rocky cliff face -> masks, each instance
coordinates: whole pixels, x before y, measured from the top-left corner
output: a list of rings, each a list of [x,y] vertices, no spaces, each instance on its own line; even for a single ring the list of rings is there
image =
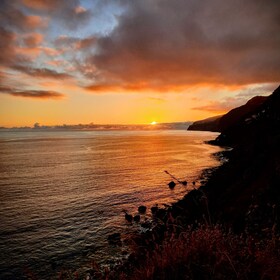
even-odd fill
[[[220,126],[220,119],[221,119],[223,115],[219,116],[217,116],[194,122],[194,123],[189,126],[188,130],[199,131],[206,131],[219,132],[221,131]]]
[[[199,121],[195,122],[191,125],[190,125],[188,130],[212,131],[217,132],[222,132],[234,125],[236,124],[244,118],[250,117],[251,114],[264,103],[267,98],[268,97],[261,96],[257,96],[255,97],[254,97],[245,104],[237,108],[233,109],[226,114],[225,115],[217,116]]]
[[[245,114],[234,123],[225,127],[220,136],[212,143],[214,144],[231,146],[233,149],[229,156],[229,161],[216,171],[205,186],[201,187],[207,194],[212,215],[218,220],[227,221],[233,225],[235,229],[243,230],[245,226],[258,224],[260,229],[271,228],[275,224],[279,225],[277,220],[280,215],[279,206],[280,208],[280,87],[278,87],[264,102],[249,113]]]
[[[241,142],[253,143],[261,141],[267,141],[275,136],[279,131],[280,127],[279,123],[280,113],[280,86],[273,93],[273,94],[267,97],[255,97],[242,106],[231,111],[223,117],[222,117],[220,121],[221,135],[216,140],[216,144],[229,145],[235,145],[243,143]]]
[[[245,118],[249,117],[266,101],[267,97],[263,96],[256,96],[249,100],[246,104],[234,109],[233,109],[226,114],[221,118],[219,123],[220,131],[222,132],[237,124],[240,121]]]

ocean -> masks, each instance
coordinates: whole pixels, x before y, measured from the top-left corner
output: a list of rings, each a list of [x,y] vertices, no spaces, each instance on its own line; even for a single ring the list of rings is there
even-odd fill
[[[214,139],[218,133],[202,132],[194,132],[182,130],[157,130],[153,131],[6,131],[0,132],[0,215],[1,219],[0,236],[0,279],[27,279],[30,273],[39,279],[56,279],[61,270],[76,269],[85,270],[91,267],[92,259],[101,265],[107,265],[126,257],[127,248],[108,244],[107,235],[118,232],[127,237],[134,232],[140,232],[144,230],[139,224],[125,222],[123,210],[136,215],[138,206],[143,205],[148,207],[147,214],[140,217],[142,221],[151,217],[149,208],[154,205],[160,206],[174,202],[183,197],[191,188],[191,183],[186,186],[178,185],[171,191],[166,184],[172,179],[163,171],[166,170],[181,180],[196,181],[199,186],[199,177],[203,169],[217,166],[221,163],[212,154],[221,150],[221,148],[205,144],[204,141]]]

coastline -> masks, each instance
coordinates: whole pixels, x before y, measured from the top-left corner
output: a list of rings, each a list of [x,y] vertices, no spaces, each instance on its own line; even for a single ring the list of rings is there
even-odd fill
[[[182,152],[186,150],[187,151],[188,141],[185,137],[186,132],[178,132],[178,138],[170,135],[175,133],[167,131],[167,138],[162,136],[160,138],[156,137],[154,141],[158,144],[158,139],[163,139],[166,144],[165,149],[168,159],[171,155],[173,165],[164,160],[162,156],[155,161],[159,163],[156,166],[155,172],[152,167],[149,166],[141,167],[136,170],[138,178],[143,190],[143,195],[149,195],[152,186],[155,191],[154,199],[151,201],[145,201],[136,203],[134,202],[138,200],[132,200],[130,207],[120,206],[112,208],[120,211],[115,210],[113,214],[116,218],[111,231],[106,229],[105,234],[101,235],[103,247],[97,247],[96,245],[98,241],[98,236],[92,229],[89,232],[91,240],[87,237],[82,241],[86,244],[82,246],[82,248],[77,250],[77,255],[63,263],[63,259],[61,257],[57,262],[56,255],[56,248],[60,249],[60,250],[64,249],[63,244],[69,240],[61,238],[63,245],[56,246],[60,243],[51,243],[57,245],[50,250],[52,258],[50,262],[46,257],[42,262],[38,262],[34,266],[32,263],[28,265],[32,271],[38,275],[42,276],[42,279],[47,279],[47,277],[55,277],[59,271],[68,269],[74,273],[74,268],[82,272],[86,270],[91,268],[90,260],[93,259],[97,261],[100,266],[106,265],[107,259],[109,265],[115,260],[117,262],[128,255],[124,251],[126,250],[126,246],[119,248],[114,248],[114,247],[106,249],[109,245],[108,246],[107,236],[112,233],[116,231],[123,232],[122,228],[124,230],[128,229],[128,234],[124,233],[122,237],[123,240],[127,238],[130,233],[135,229],[138,231],[140,225],[134,222],[132,226],[124,220],[124,215],[121,211],[121,209],[127,209],[129,213],[135,215],[137,210],[137,206],[141,204],[146,205],[149,209],[146,216],[145,215],[141,216],[141,221],[144,222],[146,217],[150,219],[150,207],[157,203],[161,206],[165,203],[170,204],[168,203],[174,202],[181,198],[186,192],[186,187],[178,185],[172,192],[165,184],[169,182],[170,177],[163,172],[163,171],[167,166],[171,172],[175,175],[182,179],[189,179],[189,181],[196,179],[198,175],[204,166],[211,166],[219,164],[216,161],[210,154],[221,149],[217,148],[206,147],[209,145],[201,145],[205,139],[211,139],[217,136],[210,133],[208,138],[204,136],[209,134],[201,133],[204,135],[200,135],[199,133],[190,133],[190,139],[198,139],[199,141],[195,140],[195,143],[199,145],[197,150],[200,151],[199,158],[195,162],[192,160],[197,154],[196,148],[191,145],[191,149],[195,154],[188,160],[184,160],[185,157],[187,159],[188,152]],[[32,144],[33,150],[33,158],[37,159],[36,158],[37,153],[41,151],[39,148],[37,149],[36,147],[41,147],[41,143],[47,143],[50,148],[51,153],[48,154],[52,155],[56,155],[55,151],[59,149],[53,147],[68,147],[63,154],[68,155],[68,150],[71,154],[76,151],[75,147],[78,147],[77,151],[81,159],[85,158],[91,160],[92,158],[90,151],[85,147],[88,147],[80,144],[88,144],[88,140],[83,138],[79,138],[78,142],[80,145],[76,145],[76,140],[72,141],[68,141],[65,146],[65,140],[59,140],[58,138],[54,138],[54,142],[55,142],[57,146],[49,145],[50,141],[46,142],[43,140],[29,141],[25,141],[20,140],[15,142],[18,148],[20,148],[22,152],[25,148],[29,148]],[[77,212],[71,210],[71,215],[76,217],[80,215],[79,222],[84,223],[82,219],[86,221],[89,220],[91,225],[95,222],[94,217],[95,213],[98,214],[101,212],[93,211],[96,209],[93,207],[86,207],[85,211],[80,211],[80,207]],[[152,141],[150,137],[149,138],[145,137],[143,139],[138,137],[132,138],[138,141],[141,140],[142,145],[140,148],[143,146],[143,140],[145,140],[147,144],[146,146],[147,148],[145,155],[145,157],[149,155],[149,151],[153,152],[154,150],[151,146]],[[48,166],[47,163],[50,162],[53,157],[50,157],[50,160],[46,161],[42,167],[45,172],[46,176],[45,182],[49,183],[49,189],[56,185],[53,181],[48,178],[49,171],[43,166]],[[91,196],[87,196],[86,202],[93,204],[95,197],[97,197],[96,192],[92,192],[93,187],[92,186],[88,189]],[[40,191],[40,184],[38,184],[33,179],[28,185],[25,189],[34,188]],[[99,256],[95,257],[96,247],[101,253],[101,250],[105,251],[104,257],[104,261],[100,261]],[[62,186],[56,190],[52,191],[51,194],[56,194],[56,191],[62,194],[68,189]],[[114,199],[110,199],[110,204],[119,203],[121,202],[121,198],[115,196]],[[69,236],[73,237],[73,242],[75,242],[75,234],[72,234],[76,228],[79,228],[72,223],[72,228],[75,229],[69,232]],[[96,184],[96,179],[91,181],[91,177],[84,181],[86,186],[90,186],[91,182]],[[14,138],[9,142],[2,143],[9,147],[13,147],[14,143]],[[27,239],[26,243],[24,242],[20,243],[21,247],[28,248],[33,251],[32,247],[24,245],[29,243]],[[45,204],[37,204],[40,205],[39,209],[49,204],[49,200],[46,196]],[[77,176],[77,186],[79,186],[76,191],[79,191],[81,178],[80,176]],[[110,254],[114,254],[115,250],[119,252],[118,255],[112,255],[112,258],[107,258],[106,253]],[[137,183],[135,183],[135,176],[131,176],[132,172],[130,170],[130,175],[133,180],[131,182],[137,186]],[[80,166],[76,173],[78,175],[80,174],[80,170],[84,170],[84,166]],[[103,221],[108,224],[109,219],[105,218],[107,214],[106,212],[104,216],[103,216]],[[138,149],[140,157],[141,159],[143,154],[143,149]],[[115,181],[111,183],[113,183],[111,188],[115,185],[113,184],[119,185],[120,180]],[[30,239],[31,241],[34,235],[32,231],[28,235]],[[97,138],[102,140],[98,141],[103,145],[104,143],[104,138]],[[146,176],[139,176],[138,170],[142,170],[141,173]],[[27,264],[29,260],[28,253],[25,258]],[[14,275],[20,275],[20,271],[18,274],[11,269],[10,272],[16,274]],[[71,222],[68,215],[67,221],[71,227]],[[14,177],[11,172],[9,175],[14,181],[15,175]],[[135,197],[140,196],[136,189]],[[41,222],[42,229],[43,227],[44,229],[45,223]],[[28,134],[27,138],[30,136],[30,140],[35,139]],[[22,154],[22,158],[26,158],[25,153]],[[15,191],[17,188],[11,188],[11,191]],[[23,259],[22,255],[18,255],[17,257]],[[44,254],[47,256],[48,247]],[[26,169],[25,167],[22,174],[24,175]],[[59,171],[58,175],[58,179],[61,178]],[[23,135],[18,135],[21,140]],[[117,221],[120,226],[115,226]],[[192,168],[196,168],[194,174]],[[203,154],[207,155],[205,159],[203,156]],[[109,141],[112,138],[105,138]],[[174,142],[174,147],[170,145]],[[126,143],[122,146],[126,148]],[[30,174],[32,174],[33,169],[31,169]],[[59,205],[59,207],[63,205],[61,202]],[[128,192],[127,187],[124,191]],[[38,175],[38,169],[33,171],[36,171]],[[56,172],[53,177],[56,178]],[[103,178],[107,181],[106,176]],[[183,146],[179,146],[181,142]],[[79,153],[82,149],[83,153]],[[60,158],[62,162],[63,162],[63,158]],[[116,166],[118,170],[121,168]],[[64,250],[68,250],[66,246]],[[146,182],[145,178],[149,179]],[[94,239],[97,240],[97,242],[94,242]],[[34,249],[34,256],[36,252]],[[23,146],[18,144],[22,143]],[[131,163],[129,160],[126,162]],[[198,137],[194,136],[198,134]],[[75,162],[78,160],[75,158]],[[106,168],[110,167],[106,165]],[[54,168],[48,168],[51,170]],[[124,188],[121,185],[120,188]],[[19,205],[23,205],[21,202]],[[81,210],[85,210],[82,207]],[[40,161],[41,157],[38,158]],[[15,266],[17,267],[22,268],[19,266]],[[161,135],[163,133],[158,133]],[[93,172],[88,172],[91,174]],[[15,249],[18,250],[19,247]],[[12,258],[15,260],[17,258]],[[97,146],[95,143],[95,147]],[[74,181],[70,181],[73,183]],[[89,212],[89,216],[87,215]],[[58,234],[60,233],[58,230]],[[89,252],[93,252],[92,254]],[[44,261],[44,265],[42,264]],[[81,262],[81,266],[79,265]],[[151,134],[154,135],[155,133]],[[132,146],[136,147],[135,145]],[[99,214],[102,215],[103,213]],[[154,153],[153,156],[154,159]]]
[[[270,219],[274,214],[275,206],[262,199],[250,202],[245,206],[246,210],[244,213],[244,205],[237,203],[238,207],[228,208],[219,203],[220,198],[226,194],[222,192],[215,200],[217,189],[210,190],[220,179],[228,176],[226,170],[232,166],[232,162],[226,162],[219,167],[212,169],[209,178],[201,188],[193,190],[171,206],[161,210],[154,216],[158,224],[148,233],[135,236],[133,242],[135,250],[124,262],[116,266],[109,272],[100,275],[98,279],[181,279],[182,275],[187,279],[208,279],[204,272],[194,273],[193,268],[181,272],[182,266],[179,262],[179,268],[175,268],[184,253],[176,259],[174,268],[170,263],[177,254],[177,250],[182,248],[194,255],[195,261],[202,256],[202,260],[207,256],[202,264],[206,265],[211,264],[211,258],[216,258],[220,250],[224,249],[224,243],[234,243],[237,247],[225,249],[225,255],[234,254],[225,260],[225,269],[221,267],[221,271],[226,274],[220,279],[248,279],[240,276],[244,272],[254,279],[259,279],[263,273],[270,275],[269,279],[278,279],[279,273],[279,231],[277,221]],[[93,269],[88,273],[95,279],[97,271]],[[154,278],[153,273],[164,278]],[[187,271],[194,274],[188,278]],[[233,257],[236,264],[232,264],[231,257]],[[185,242],[178,247],[182,240]],[[174,272],[180,275],[175,277]],[[193,238],[192,243],[188,243]]]
[[[164,210],[161,216],[161,224],[155,231],[152,237],[146,239],[141,245],[149,251],[148,256],[139,250],[136,259],[130,261],[131,268],[140,269],[138,262],[145,263],[146,273],[138,272],[138,276],[131,279],[144,279],[156,279],[185,279],[264,279],[279,279],[280,271],[280,229],[279,225],[280,209],[280,191],[279,187],[280,177],[280,128],[279,124],[280,86],[261,105],[239,119],[231,125],[225,126],[216,140],[207,142],[210,144],[233,147],[231,151],[219,155],[226,156],[227,160],[212,172],[207,181],[198,189],[194,189],[169,208]],[[225,243],[232,243],[238,246],[225,247]],[[169,260],[174,259],[174,255],[176,256],[171,266]],[[183,244],[191,240],[187,247]],[[176,250],[182,251],[178,255]],[[162,244],[159,250],[158,244]],[[150,253],[155,248],[155,252]],[[224,269],[227,265],[228,269]]]
[[[221,166],[229,160],[230,151],[227,146],[223,151],[213,153],[212,156],[216,158],[221,164],[219,166],[203,169],[197,180],[200,184],[199,188],[192,182],[188,182],[188,186],[193,184],[193,189],[187,192],[184,197],[175,202],[165,206],[164,208],[160,208],[152,215],[152,219],[141,225],[142,227],[146,228],[146,231],[141,233],[135,232],[133,236],[128,239],[124,240],[125,244],[129,244],[133,251],[128,256],[128,258],[124,258],[122,262],[118,264],[111,264],[110,271],[105,268],[105,274],[101,273],[99,269],[96,267],[91,270],[87,271],[88,275],[92,275],[98,279],[117,279],[121,278],[123,274],[130,275],[131,271],[136,269],[140,269],[142,264],[146,261],[146,257],[154,250],[160,246],[165,239],[168,238],[176,232],[177,237],[182,232],[188,229],[189,225],[193,228],[199,227],[201,223],[209,223],[205,219],[210,219],[205,217],[206,213],[209,214],[203,198],[205,194],[202,189]],[[113,246],[120,246],[121,236],[118,235],[112,243]],[[204,144],[214,145],[207,140]]]
[[[169,207],[158,212],[154,217],[160,221],[148,235],[138,237],[136,241],[138,248],[135,253],[123,264],[113,272],[113,280],[120,273],[129,273],[132,269],[140,270],[143,263],[150,269],[147,259],[152,261],[154,257],[148,257],[158,254],[157,258],[167,248],[180,240],[180,236],[186,232],[191,236],[202,230],[202,235],[208,232],[214,233],[215,229],[219,226],[223,229],[218,232],[223,236],[233,236],[239,240],[243,240],[237,256],[237,263],[241,261],[243,257],[249,258],[248,266],[252,267],[249,272],[240,271],[257,280],[263,274],[271,275],[267,279],[278,279],[279,273],[279,256],[280,252],[279,235],[280,230],[278,220],[280,214],[279,203],[280,191],[278,187],[280,179],[280,168],[279,125],[279,119],[277,111],[277,106],[274,100],[275,113],[263,116],[258,123],[254,123],[248,127],[242,123],[235,125],[233,133],[230,129],[213,141],[209,141],[208,145],[230,146],[234,148],[214,155],[224,161],[222,165],[211,170],[207,180],[203,180],[200,189],[195,189],[186,194],[183,198]],[[240,277],[236,271],[232,271],[229,279],[233,278],[248,279]],[[265,265],[263,259],[259,259],[259,255],[267,255],[268,260]],[[263,113],[269,110],[262,106],[259,110]],[[243,249],[247,251],[245,255],[240,254]],[[209,170],[205,169],[203,174],[208,174]],[[272,106],[269,102],[263,106]],[[216,239],[216,246],[221,245]],[[208,279],[208,278],[193,278],[192,279]],[[276,99],[279,92],[279,88],[276,93]],[[167,270],[173,269],[167,265]],[[158,278],[162,279],[174,279],[172,278]],[[270,267],[275,267],[271,271]],[[152,251],[160,252],[159,254]]]

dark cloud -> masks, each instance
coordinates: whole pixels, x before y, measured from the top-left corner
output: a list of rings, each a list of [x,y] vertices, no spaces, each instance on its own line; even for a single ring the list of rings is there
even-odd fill
[[[86,10],[85,8],[81,6],[80,1],[76,0],[48,0],[50,1],[42,0],[22,0],[23,5],[28,8],[32,11],[40,14],[45,15],[51,16],[52,20],[54,20],[62,24],[66,27],[73,29],[79,27],[87,22],[92,14],[90,10]]]
[[[9,87],[4,85],[0,85],[0,92],[3,93],[8,93],[12,91],[13,91],[13,89]]]
[[[80,1],[76,0],[11,0],[1,0],[0,3],[1,14],[0,19],[0,26],[9,29],[20,31],[26,31],[45,28],[48,26],[49,22],[54,22],[58,25],[62,25],[67,28],[75,29],[87,23],[92,14],[90,10],[87,10],[80,5]]]
[[[1,0],[0,3],[1,14],[0,19],[0,25],[1,27],[9,30],[10,29],[20,31],[26,31],[33,30],[39,28],[43,28],[47,26],[47,22],[46,19],[41,17],[41,16],[30,14],[25,14],[21,8],[20,1],[18,0],[11,1],[9,0]]]
[[[16,37],[14,33],[6,30],[0,26],[0,65],[6,65],[8,64],[16,57],[14,49],[15,37]]]
[[[0,55],[1,81],[0,92],[14,96],[43,99],[59,99],[65,96],[63,94],[48,90],[40,90],[36,89],[36,78],[41,78],[58,79],[63,80],[72,77],[70,74],[64,72],[63,67],[56,71],[45,67],[43,59],[47,56],[53,59],[60,55],[62,51],[54,49],[49,42],[44,42],[44,37],[43,33],[46,32],[46,38],[50,34],[47,28],[52,26],[48,23],[55,25],[62,25],[69,28],[74,29],[86,23],[90,15],[90,11],[85,9],[81,6],[79,1],[73,0],[49,1],[15,0],[0,0],[0,7],[1,11],[0,18]],[[89,48],[94,39],[86,38],[85,40],[81,39],[75,43],[82,49]],[[16,72],[20,72],[28,75],[33,79],[26,79],[23,84],[17,77]],[[12,76],[7,74],[12,72]]]
[[[6,86],[4,86],[0,85],[0,93],[4,94],[8,94],[13,96],[20,97],[32,98],[39,99],[61,99],[65,97],[65,95],[64,94],[53,91],[41,90],[20,90]]]
[[[181,91],[190,86],[197,85],[242,85],[258,83],[274,83],[280,81],[280,2],[275,0],[231,0],[226,2],[222,0],[205,1],[201,0],[133,0],[107,0],[97,1],[94,12],[110,13],[110,21],[114,15],[113,7],[117,8],[115,19],[118,24],[108,33],[97,33],[98,28],[93,28],[92,35],[84,38],[89,29],[87,25],[81,34],[71,32],[71,36],[60,36],[54,42],[52,28],[56,27],[67,35],[67,28],[73,30],[85,26],[94,14],[92,10],[86,10],[78,0],[0,0],[1,13],[0,20],[0,66],[13,71],[16,70],[34,77],[61,79],[72,77],[66,71],[66,65],[87,89],[94,92],[115,91],[143,91],[152,90],[161,92],[172,91]],[[51,57],[53,67],[59,67],[57,71],[46,68],[45,56]],[[43,37],[50,40],[43,43]],[[57,63],[63,60],[68,63]],[[40,35],[41,30],[45,36]]]
[[[95,72],[93,85],[88,88],[94,91],[118,88],[128,89],[134,86],[141,89],[150,88],[165,90],[197,84],[233,84],[270,83],[280,81],[280,2],[273,0],[264,1],[258,0],[244,0],[229,1],[217,0],[206,2],[202,0],[178,0],[174,1],[164,0],[137,0],[133,1],[117,1],[125,7],[124,12],[118,19],[118,26],[108,35],[99,37],[95,44],[96,51],[94,55],[89,56],[86,62],[92,65]]]
[[[15,65],[11,68],[13,69],[29,75],[35,77],[46,78],[65,79],[70,78],[71,76],[71,75],[66,73],[62,73],[46,68],[33,68],[28,66],[22,65]]]
[[[26,90],[25,91],[21,91],[9,92],[10,95],[18,97],[32,98],[39,99],[60,99],[64,97],[64,95],[60,93],[52,91],[38,90],[29,90],[31,91]]]
[[[17,52],[21,48],[19,47],[24,46],[30,48],[34,47],[38,45],[42,42],[43,38],[44,37],[40,34],[33,31],[47,26],[46,20],[40,16],[31,14],[25,14],[21,8],[20,0],[8,1],[10,0],[2,0],[0,3],[1,14],[0,15],[0,66],[10,67],[12,65],[16,64],[31,63],[30,58],[24,55]]]
[[[38,99],[61,99],[65,97],[65,95],[61,93],[55,91],[49,90],[40,90],[26,89],[27,86],[21,81],[15,80],[14,81],[12,76],[4,72],[0,71],[0,94],[4,94],[11,95],[17,97],[22,97]]]
[[[21,72],[29,75],[34,77],[47,78],[64,79],[72,77],[70,74],[58,72],[47,68],[36,68],[32,66],[32,60],[28,57],[23,55],[19,55],[16,50],[17,37],[15,33],[0,27],[0,66]],[[40,43],[41,39],[40,34],[31,34],[23,37],[24,45],[28,45],[28,47],[36,47]],[[44,51],[44,48],[41,50]]]

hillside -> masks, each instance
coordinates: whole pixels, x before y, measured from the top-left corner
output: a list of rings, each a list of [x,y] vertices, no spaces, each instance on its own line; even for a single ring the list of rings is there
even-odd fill
[[[205,131],[220,132],[220,126],[219,124],[221,119],[223,115],[219,115],[221,116],[216,116],[201,120],[193,123],[189,126],[188,130],[201,131]]]
[[[192,125],[190,125],[188,130],[213,131],[216,132],[221,132],[232,126],[237,123],[242,119],[250,115],[251,114],[264,103],[267,98],[268,97],[262,96],[255,96],[246,103],[246,104],[231,110],[227,113],[225,115],[217,116],[194,122]]]
[[[279,210],[280,200],[280,188],[279,186],[280,178],[280,88],[279,86],[261,105],[251,110],[250,114],[245,114],[234,123],[225,127],[219,137],[211,143],[213,144],[230,146],[234,148],[230,154],[228,162],[218,169],[203,188],[207,193],[213,215],[219,220],[225,220],[233,224],[236,229],[242,229],[247,221],[258,218],[258,224],[263,227],[271,227],[276,217]],[[251,213],[254,217],[248,215],[251,205],[258,205],[260,211],[257,217]]]
[[[280,207],[280,86],[267,98],[255,98],[228,114],[231,120],[236,119],[236,122],[227,122],[222,132],[212,144],[229,146],[233,149],[217,154],[225,160],[223,165],[213,170],[205,170],[205,174],[210,174],[207,180],[202,180],[202,187],[196,188],[195,181],[192,186],[193,190],[186,194],[183,199],[164,208],[157,208],[153,214],[153,224],[145,226],[150,229],[144,234],[135,234],[132,242],[135,250],[126,261],[110,272],[109,279],[158,279],[162,280],[191,279],[279,279],[280,267],[280,229],[279,225]]]
[[[280,115],[280,87],[278,87],[260,106],[239,118],[237,122],[226,128],[211,144],[233,147],[232,151],[226,151],[218,155],[227,159],[223,165],[213,171],[205,170],[206,173],[211,174],[207,181],[203,181],[201,187],[190,192],[181,200],[174,204],[166,210],[176,219],[183,221],[184,225],[195,225],[197,222],[202,223],[208,222],[213,224],[222,223],[225,227],[233,229],[236,233],[249,232],[262,238],[267,231],[280,232],[278,220],[280,216]]]

